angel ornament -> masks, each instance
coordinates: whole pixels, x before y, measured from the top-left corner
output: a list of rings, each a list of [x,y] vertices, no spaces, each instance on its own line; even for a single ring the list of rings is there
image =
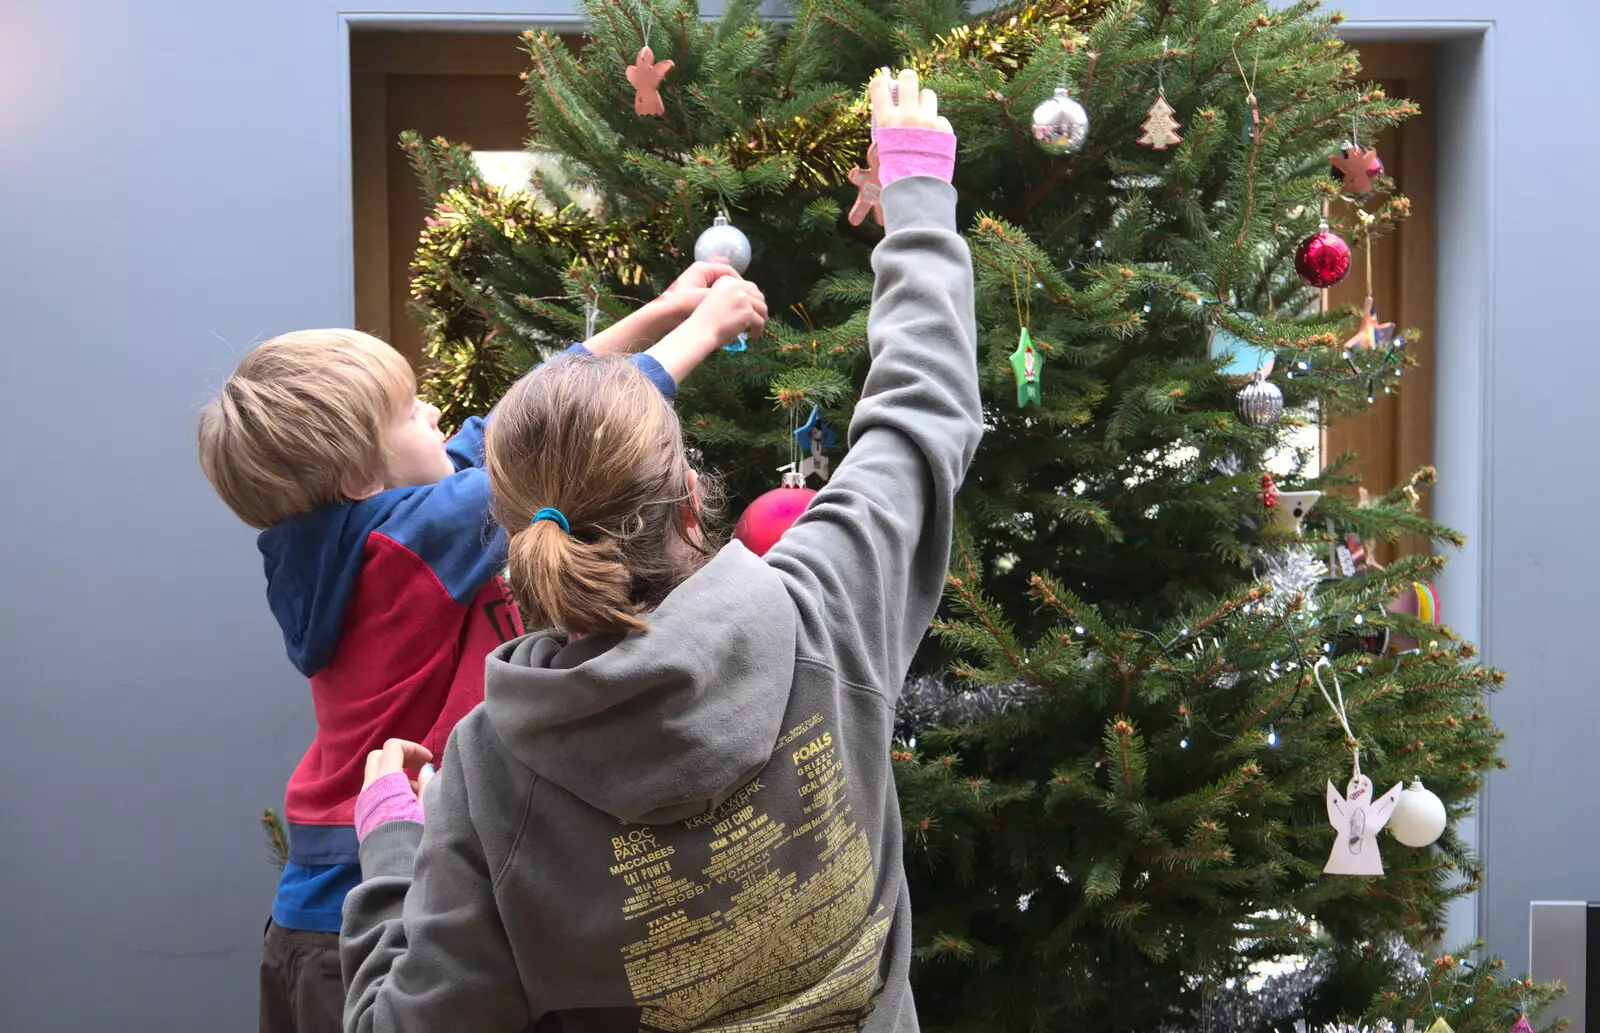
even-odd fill
[[[1392,815],[1403,789],[1403,783],[1398,784],[1380,798],[1373,799],[1374,789],[1371,780],[1357,771],[1347,785],[1347,793],[1343,798],[1331,780],[1327,783],[1327,806],[1329,821],[1339,833],[1324,871],[1329,874],[1380,876],[1384,873],[1376,837]]]

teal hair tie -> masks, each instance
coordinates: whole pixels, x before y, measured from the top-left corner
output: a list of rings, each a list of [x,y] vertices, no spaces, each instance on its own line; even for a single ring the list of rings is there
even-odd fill
[[[546,507],[539,510],[531,517],[530,526],[544,520],[549,520],[556,523],[564,533],[571,534],[569,520],[560,510]]]

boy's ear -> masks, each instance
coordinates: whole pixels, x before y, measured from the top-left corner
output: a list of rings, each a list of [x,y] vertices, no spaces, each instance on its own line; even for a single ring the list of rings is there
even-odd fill
[[[371,497],[383,490],[382,483],[379,479],[362,479],[350,472],[346,472],[340,478],[340,494],[349,501],[360,501]]]

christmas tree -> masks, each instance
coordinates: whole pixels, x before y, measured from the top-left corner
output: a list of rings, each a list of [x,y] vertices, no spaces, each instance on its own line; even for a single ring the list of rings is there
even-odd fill
[[[1314,290],[1408,211],[1359,148],[1414,109],[1370,86],[1314,0],[1275,10],[1252,0],[1051,0],[974,14],[958,0],[797,0],[785,25],[764,23],[751,0],[735,0],[716,22],[673,0],[591,0],[581,55],[546,33],[527,34],[530,145],[545,161],[526,190],[486,184],[465,143],[403,137],[434,208],[416,257],[414,293],[434,364],[424,387],[452,422],[486,409],[522,370],[653,296],[689,261],[702,234],[748,238],[749,270],[777,315],[764,338],[719,354],[685,386],[679,405],[697,463],[720,474],[739,504],[773,487],[811,416],[843,429],[867,364],[865,333],[876,225],[864,83],[879,66],[916,66],[961,135],[956,185],[975,266],[987,433],[959,502],[964,524],[951,563],[949,607],[905,692],[896,754],[918,931],[918,1008],[929,1029],[1255,1029],[1276,1021],[1449,1020],[1458,1032],[1509,1029],[1518,1009],[1548,996],[1463,955],[1433,958],[1447,902],[1478,885],[1479,863],[1449,828],[1434,847],[1407,847],[1385,831],[1392,788],[1420,778],[1454,818],[1466,814],[1497,749],[1482,697],[1501,680],[1431,617],[1436,554],[1411,555],[1384,568],[1363,561],[1359,539],[1459,543],[1421,511],[1430,470],[1368,501],[1338,461],[1318,468],[1294,435],[1313,421],[1362,408],[1405,367],[1404,341],[1369,317],[1368,336],[1350,346],[1351,314],[1321,312]],[[1274,962],[1313,976],[1278,1015],[1249,980]],[[1369,866],[1381,850],[1385,875],[1324,873],[1340,848]],[[1375,789],[1347,785],[1358,767]]]

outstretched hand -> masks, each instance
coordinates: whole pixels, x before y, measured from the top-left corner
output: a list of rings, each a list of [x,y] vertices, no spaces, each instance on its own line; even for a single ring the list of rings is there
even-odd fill
[[[948,120],[938,114],[938,97],[932,89],[921,89],[916,70],[908,68],[901,71],[897,80],[892,79],[889,71],[886,67],[875,76],[869,86],[869,96],[874,122],[877,127],[906,127],[932,129],[953,134],[953,129]]]

